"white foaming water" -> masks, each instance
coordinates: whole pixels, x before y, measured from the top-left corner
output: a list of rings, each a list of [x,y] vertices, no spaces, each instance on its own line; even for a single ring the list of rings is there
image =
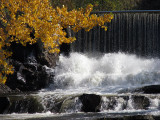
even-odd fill
[[[160,60],[158,59],[149,59],[139,58],[135,55],[131,55],[122,53],[111,53],[102,55],[99,57],[90,57],[85,54],[75,53],[71,53],[69,57],[66,57],[62,55],[60,55],[58,65],[55,69],[55,73],[54,82],[50,87],[51,88],[71,90],[72,91],[76,89],[77,90],[83,92],[87,90],[87,92],[91,91],[93,92],[108,93],[112,93],[122,89],[122,88],[135,87],[141,86],[149,84],[156,84],[160,83]]]

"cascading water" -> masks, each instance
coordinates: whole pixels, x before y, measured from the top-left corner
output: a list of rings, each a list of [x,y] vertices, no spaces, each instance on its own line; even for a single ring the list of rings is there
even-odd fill
[[[71,53],[69,57],[64,57],[66,56],[61,55],[59,59],[58,65],[55,69],[55,78],[53,82],[50,87],[52,89],[77,89],[78,93],[85,92],[97,92],[102,93],[100,92],[109,93],[115,93],[117,89],[118,90],[127,87],[141,86],[145,85],[154,84],[159,84],[160,82],[160,60],[158,59],[150,59],[140,58],[135,55],[126,54],[122,53],[110,53],[97,56],[94,57],[89,55],[77,53]]]
[[[141,115],[159,115],[160,97],[155,94],[143,94],[143,91],[137,91],[146,86],[159,85],[160,83],[160,60],[157,58],[148,59],[139,57],[133,54],[117,53],[108,53],[96,55],[90,54],[85,54],[74,52],[67,57],[63,55],[60,55],[59,60],[55,69],[49,72],[54,72],[55,76],[52,83],[48,88],[44,89],[39,92],[35,94],[31,94],[23,96],[15,96],[17,97],[16,101],[12,95],[9,98],[12,104],[9,108],[7,113],[11,113],[13,114],[1,115],[0,114],[0,118],[6,118],[6,116],[8,120],[18,119],[18,118],[22,120],[42,118],[47,119],[56,120],[60,119],[64,120],[69,119],[86,119],[86,116],[89,120],[107,117],[130,115],[130,116]],[[99,112],[92,114],[89,113],[87,114],[83,112]],[[39,112],[35,114],[27,114],[34,112]]]
[[[132,12],[130,13],[124,12],[126,13],[115,13],[113,21],[108,26],[108,31],[106,32],[98,27],[96,27],[89,32],[81,31],[76,34],[78,40],[71,45],[71,51],[68,56],[60,55],[57,64],[57,66],[53,69],[45,67],[49,74],[54,74],[51,85],[37,93],[29,94],[23,96],[16,95],[16,101],[13,94],[8,97],[11,103],[10,107],[5,111],[6,115],[0,115],[0,118],[10,120],[16,119],[33,120],[40,119],[63,120],[78,119],[93,120],[104,118],[124,117],[125,120],[131,120],[136,118],[126,117],[129,116],[137,116],[137,119],[142,119],[142,116],[151,115],[155,116],[160,114],[160,99],[159,94],[150,94],[153,93],[160,93],[159,86],[160,88],[160,61],[159,56],[160,52],[159,31],[160,26],[159,21],[160,14],[157,12],[144,12],[136,13]],[[136,115],[142,115],[140,118]],[[36,113],[34,114],[27,114],[29,113]]]
[[[77,41],[72,44],[71,47],[71,51],[82,52],[101,52],[105,53],[116,52],[120,52],[118,51],[124,52],[131,53],[142,56],[159,56],[160,54],[160,41],[159,43],[160,36],[159,31],[160,33],[160,16],[159,11],[144,11],[136,12],[131,11],[129,12],[120,12],[114,13],[114,18],[111,22],[107,24],[109,30],[105,31],[99,27],[95,27],[95,28],[88,32],[86,32],[83,30],[79,31],[76,35]]]

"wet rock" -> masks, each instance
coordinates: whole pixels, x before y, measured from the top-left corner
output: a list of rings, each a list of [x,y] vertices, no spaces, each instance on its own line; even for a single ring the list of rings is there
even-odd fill
[[[38,112],[41,113],[44,109],[42,105],[38,100],[37,98],[31,97],[22,97],[12,96],[14,97],[10,97],[10,105],[7,111],[5,112],[10,113],[34,113]]]
[[[73,96],[73,97],[66,98],[63,102],[62,104],[59,112],[64,113],[65,112],[70,113],[74,111],[75,112],[79,112],[81,110],[82,104],[78,97]]]
[[[146,115],[116,115],[114,114],[110,116],[105,115],[99,116],[94,116],[94,114],[90,115],[84,114],[69,114],[65,115],[65,114],[61,116],[53,116],[41,117],[31,118],[31,120],[160,120],[160,116]]]
[[[47,86],[49,83],[51,79],[51,76],[53,79],[53,73],[49,73],[47,70],[49,69],[46,67],[52,67],[52,68],[56,66],[56,62],[58,59],[58,54],[51,54],[46,50],[43,47],[43,43],[40,41],[39,41],[35,44],[31,45],[27,44],[26,46],[22,46],[21,44],[12,43],[9,49],[13,52],[10,62],[13,66],[15,71],[13,75],[9,75],[7,80],[6,85],[8,85],[12,90],[18,89],[21,91],[34,91],[39,90]]]
[[[143,96],[132,95],[132,98],[131,96],[133,103],[133,105],[135,109],[147,109],[149,107],[150,103],[149,99],[147,97]]]
[[[116,118],[118,117],[114,118],[109,118],[103,117],[105,118],[99,118],[94,120],[125,120],[122,118]]]
[[[49,83],[51,79],[51,73],[47,72],[46,67],[36,63],[21,63],[16,61],[12,63],[14,64],[12,65],[16,66],[16,69],[13,75],[8,76],[8,78],[6,84],[7,85],[12,89],[15,90],[15,89],[19,89],[21,91],[34,91],[39,90],[47,86]]]
[[[62,111],[60,110],[63,103],[63,100],[58,100],[60,99],[56,100],[47,100],[45,103],[45,108],[46,106],[45,112],[50,111],[53,113],[58,113]]]
[[[141,92],[147,94],[159,94],[160,92],[160,85],[149,85],[151,86],[146,86],[139,88],[138,87],[135,91],[134,89],[134,92]]]
[[[141,95],[136,95],[126,96],[122,95],[124,96],[104,96],[102,97],[101,108],[102,111],[107,110],[119,110],[134,109],[138,110],[139,109],[148,109],[148,108],[150,105],[150,101],[148,97]]]
[[[134,116],[126,116],[125,115],[124,120],[155,120],[153,116],[151,115],[136,115]]]
[[[151,94],[159,94],[160,92],[160,85],[148,85],[150,86],[145,86],[137,88],[133,88],[129,89],[129,88],[118,91],[118,93],[138,93]]]
[[[154,120],[160,120],[160,116],[158,114],[157,116],[153,116]]]
[[[14,42],[13,41],[9,49],[13,52],[11,59],[17,61],[22,62],[20,63],[31,62],[37,62],[39,64],[43,65],[47,65],[49,67],[55,67],[56,63],[56,60],[57,62],[59,56],[57,55],[59,54],[52,54],[48,52],[48,51],[44,49],[43,44],[40,40],[37,43],[32,45],[28,44],[25,46],[20,45],[22,44],[18,44]],[[36,59],[32,59],[33,56]]]
[[[84,94],[80,96],[79,99],[81,100],[82,104],[82,111],[87,112],[99,112],[100,111],[100,107],[101,97],[99,95],[91,94]]]
[[[106,100],[105,102],[104,105],[105,103],[105,108],[103,109],[110,110],[114,110],[116,106],[117,102],[116,98],[117,99],[118,98],[113,97],[109,97],[107,102]]]
[[[48,95],[43,96],[43,98],[42,102],[45,108],[44,112],[48,112],[49,111],[53,113],[64,113],[68,111],[69,112],[73,110],[73,107],[76,107],[74,103],[75,103],[74,98],[76,97],[72,96],[74,97],[68,96],[59,96],[59,97],[53,94],[53,95],[48,94]]]
[[[96,120],[159,120],[160,117],[159,116],[145,115],[130,115],[126,116],[121,116],[109,117],[105,117],[99,118]],[[94,118],[94,120],[95,120],[95,119]]]
[[[60,46],[60,50],[61,54],[66,55],[64,56],[69,56],[70,50],[71,49],[70,46],[72,45],[65,43],[64,43]]]
[[[6,111],[8,108],[10,104],[10,102],[8,98],[6,97],[0,97],[0,114],[6,113]]]
[[[59,58],[59,55],[55,53],[56,54],[50,53],[46,50],[44,49],[43,44],[41,41],[38,41],[37,46],[37,51],[36,56],[35,54],[38,63],[42,65],[45,65],[49,67],[54,68],[56,66],[56,62]]]
[[[12,91],[9,87],[5,85],[0,83],[0,94],[4,94],[12,92]]]
[[[104,110],[114,110],[118,107],[116,106],[120,106],[117,108],[123,110],[127,108],[127,105],[129,98],[128,96],[105,96],[107,97],[103,97],[101,105],[101,109]]]

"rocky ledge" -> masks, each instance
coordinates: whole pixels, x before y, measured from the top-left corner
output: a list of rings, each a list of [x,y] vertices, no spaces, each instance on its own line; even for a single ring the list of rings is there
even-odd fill
[[[43,45],[41,41],[40,41],[35,44],[31,45],[27,44],[25,47],[20,44],[12,43],[10,49],[13,53],[11,58],[10,59],[10,63],[13,65],[14,69],[14,73],[13,75],[9,75],[7,79],[6,85],[13,90],[25,91],[36,91],[41,89],[47,86],[52,78],[53,78],[53,72],[50,71],[53,71],[49,68],[53,68],[56,66],[56,62],[58,59],[58,54],[51,54],[46,50],[43,47]]]
[[[137,93],[150,94],[160,94],[160,85],[146,85],[148,86],[143,86],[138,88],[124,89],[119,91],[118,93]]]

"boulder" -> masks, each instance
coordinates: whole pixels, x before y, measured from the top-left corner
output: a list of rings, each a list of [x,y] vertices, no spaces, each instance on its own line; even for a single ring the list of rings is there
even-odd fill
[[[53,71],[49,68],[53,68],[56,66],[56,62],[58,59],[58,54],[51,54],[46,50],[43,47],[43,45],[41,41],[39,41],[35,44],[31,45],[27,44],[26,46],[21,46],[23,45],[12,42],[10,49],[13,53],[11,57],[10,64],[12,64],[14,68],[14,72],[15,71],[13,75],[9,75],[7,80],[6,85],[10,87],[10,88],[14,90],[17,89],[21,91],[36,91],[41,89],[47,86],[52,78],[53,78],[53,72],[50,71]]]
[[[9,106],[10,106],[10,102],[8,98],[6,97],[0,97],[0,114],[1,114],[5,113]]]
[[[133,105],[135,109],[148,109],[148,108],[150,104],[149,98],[148,98],[144,96],[132,95],[133,104],[135,105]]]
[[[79,98],[82,103],[82,109],[81,110],[85,112],[99,112],[100,110],[101,96],[93,94],[84,94],[79,97]]]
[[[42,104],[40,103],[36,97],[26,96],[27,97],[19,96],[21,97],[16,96],[12,96],[11,98],[10,96],[10,104],[7,110],[6,109],[6,113],[35,113],[39,112],[39,113],[43,112],[44,109]]]
[[[34,91],[39,90],[47,86],[49,83],[52,77],[52,73],[47,71],[48,68],[46,66],[42,66],[42,65],[36,63],[32,64],[28,63],[22,63],[15,61],[13,62],[13,66],[15,66],[15,71],[13,75],[8,76],[8,78],[6,84],[7,85],[13,90],[18,89],[21,91]]]

